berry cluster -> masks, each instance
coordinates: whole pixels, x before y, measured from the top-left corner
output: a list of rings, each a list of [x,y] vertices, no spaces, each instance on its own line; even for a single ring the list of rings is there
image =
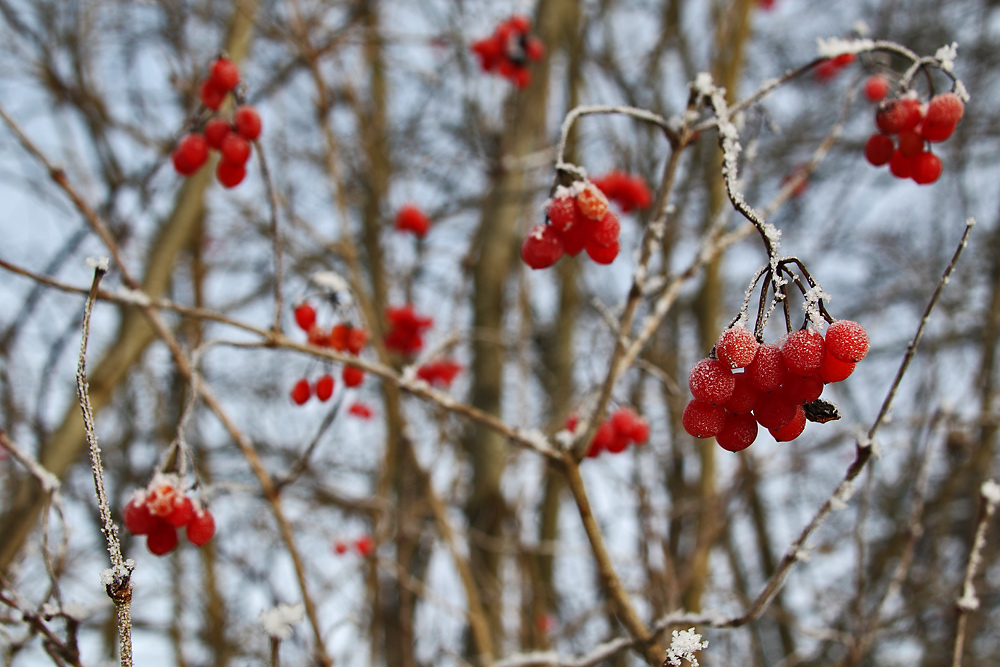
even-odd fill
[[[624,213],[647,208],[652,204],[652,194],[644,179],[639,176],[634,176],[618,170],[613,170],[604,176],[592,179],[591,182],[611,200],[616,202]]]
[[[648,441],[650,430],[647,420],[641,417],[631,407],[621,407],[613,412],[598,428],[588,448],[586,456],[590,458],[595,458],[605,451],[615,454],[623,452],[630,444],[641,445]],[[565,427],[567,431],[574,432],[578,424],[578,418],[574,415],[567,420]]]
[[[174,169],[183,176],[189,177],[196,173],[208,160],[210,148],[219,151],[220,159],[216,168],[216,177],[220,184],[227,188],[232,188],[242,182],[246,174],[246,165],[251,155],[253,142],[260,136],[262,128],[260,116],[252,106],[244,105],[234,111],[231,121],[216,117],[206,121],[202,132],[193,132],[186,135],[180,140],[172,155]],[[209,77],[203,82],[200,91],[203,105],[213,111],[218,110],[226,96],[236,87],[240,79],[239,70],[233,62],[225,58],[218,58],[211,66]]]
[[[423,333],[433,325],[433,319],[427,316],[423,316],[417,313],[412,304],[407,304],[403,306],[388,308],[386,314],[389,326],[388,330],[385,335],[384,341],[387,348],[404,356],[411,356],[420,350],[423,346]]]
[[[355,356],[361,353],[368,341],[368,333],[365,329],[342,322],[334,325],[328,332],[317,324],[317,314],[315,309],[309,302],[302,302],[294,309],[294,315],[297,326],[306,332],[310,343],[320,347],[328,347],[340,352],[347,352]],[[298,405],[303,405],[314,395],[322,402],[329,400],[334,393],[335,385],[334,377],[327,373],[319,377],[313,385],[305,378],[298,379],[291,391],[291,400]],[[346,387],[355,387],[361,384],[364,378],[364,370],[351,366],[345,366],[342,371],[342,379]]]
[[[619,238],[620,222],[617,215],[609,209],[607,196],[594,184],[588,181],[578,181],[569,187],[561,186],[557,187],[552,200],[548,203],[547,212],[548,224],[540,223],[533,227],[522,244],[521,253],[523,261],[533,269],[543,269],[553,266],[564,254],[576,255],[584,248],[590,258],[600,264],[611,264],[620,252]]]
[[[819,399],[825,385],[846,379],[867,353],[869,345],[867,333],[861,325],[851,320],[837,320],[830,324],[825,337],[813,328],[804,328],[788,333],[776,344],[761,344],[750,330],[742,326],[734,326],[721,333],[715,348],[715,358],[705,358],[694,365],[689,374],[689,386],[694,397],[683,410],[682,423],[688,433],[697,438],[715,437],[720,446],[730,451],[741,451],[754,442],[759,425],[767,428],[777,442],[793,440],[803,431],[807,415],[806,407]]]
[[[395,220],[395,230],[403,232],[409,232],[420,238],[424,238],[430,227],[430,219],[420,208],[413,204],[405,204],[397,213]]]
[[[471,49],[479,59],[480,65],[483,71],[497,73],[510,81],[519,88],[525,88],[530,82],[531,74],[528,68],[529,63],[541,60],[544,55],[544,46],[540,39],[530,34],[531,20],[522,15],[516,15],[499,24],[491,36],[473,43]]]
[[[431,385],[446,388],[450,386],[456,376],[464,367],[460,364],[452,360],[441,359],[428,362],[420,366],[417,370],[417,377]]]
[[[134,491],[124,509],[123,518],[125,528],[134,535],[145,535],[147,547],[154,555],[161,556],[171,552],[178,544],[177,529],[184,527],[188,541],[199,547],[208,542],[215,534],[215,523],[212,514],[196,499],[192,499],[180,490],[181,484],[178,475],[157,473],[145,489]]]
[[[826,82],[831,80],[838,75],[840,71],[855,61],[856,56],[852,53],[844,53],[832,58],[829,58],[819,63],[814,70],[814,76],[817,81],[822,82]]]
[[[367,558],[373,554],[375,549],[375,544],[373,538],[369,535],[365,534],[355,539],[353,543],[354,548],[362,557]],[[348,543],[343,541],[336,541],[333,546],[333,551],[338,555],[343,555],[348,551],[349,547]]]
[[[876,113],[875,120],[879,132],[870,136],[865,145],[864,152],[867,161],[874,166],[888,165],[891,173],[901,179],[910,178],[919,184],[930,184],[938,179],[942,171],[942,161],[929,150],[929,144],[944,141],[951,136],[964,113],[964,103],[956,93],[950,92],[936,95],[923,105],[913,93],[882,101]]]

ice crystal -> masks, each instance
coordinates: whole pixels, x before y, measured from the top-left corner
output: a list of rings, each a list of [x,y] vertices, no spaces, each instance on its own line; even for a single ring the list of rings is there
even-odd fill
[[[259,618],[264,630],[270,637],[284,641],[292,636],[292,626],[302,620],[304,615],[304,606],[300,603],[292,605],[281,603],[275,607],[261,612]]]
[[[708,641],[702,641],[702,636],[695,632],[694,627],[687,630],[681,631],[673,630],[671,644],[667,651],[665,664],[680,666],[683,660],[687,660],[692,667],[699,667],[699,662],[695,653],[708,647]]]

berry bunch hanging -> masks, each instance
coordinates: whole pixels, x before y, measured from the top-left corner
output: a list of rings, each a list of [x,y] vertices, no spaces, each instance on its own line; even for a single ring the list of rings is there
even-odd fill
[[[490,37],[474,42],[470,48],[478,58],[483,71],[498,74],[509,80],[520,89],[529,86],[531,78],[529,63],[541,60],[544,55],[544,45],[538,37],[530,34],[531,20],[522,15],[516,15],[500,23]]]
[[[172,551],[179,544],[177,529],[184,528],[188,541],[199,547],[208,542],[215,534],[215,521],[212,515],[197,498],[190,497],[182,490],[179,476],[172,474],[156,473],[146,488],[134,491],[124,509],[123,521],[126,529],[134,535],[145,535],[148,550],[155,555],[162,556]]]
[[[411,303],[400,307],[389,307],[386,312],[389,327],[385,334],[384,342],[388,349],[407,357],[411,356],[423,348],[423,333],[433,325],[433,318],[418,313]]]
[[[259,138],[262,128],[260,116],[252,106],[242,105],[234,111],[231,120],[215,116],[206,121],[201,132],[192,132],[181,138],[171,157],[175,170],[184,177],[191,177],[207,162],[210,149],[218,151],[220,155],[216,168],[216,177],[219,183],[228,189],[234,187],[244,180],[246,173],[246,166],[252,154],[252,143]],[[229,93],[234,91],[240,80],[239,68],[233,62],[221,56],[211,66],[209,76],[201,83],[200,94],[202,104],[211,111],[217,111]]]
[[[902,96],[882,101],[876,111],[875,122],[880,131],[868,137],[864,149],[866,160],[874,166],[888,165],[891,173],[898,178],[904,179],[909,178],[920,184],[931,184],[939,179],[943,167],[940,158],[930,151],[930,144],[944,141],[951,136],[964,113],[964,103],[957,93],[949,92],[936,95],[923,105],[913,91]]]
[[[553,266],[564,254],[577,255],[584,249],[591,259],[600,264],[610,264],[619,254],[620,222],[617,215],[609,209],[607,197],[593,182],[581,180],[568,187],[558,186],[547,207],[547,223],[539,223],[532,228],[522,244],[521,253],[523,261],[533,269],[543,269]]]
[[[625,451],[629,445],[642,445],[649,440],[650,428],[647,420],[643,418],[631,407],[623,406],[610,414],[598,428],[588,447],[586,457],[595,458],[605,451],[615,454]],[[574,432],[578,424],[578,418],[574,415],[567,420],[565,427],[567,431]]]
[[[416,374],[418,378],[426,382],[431,385],[446,388],[450,387],[454,379],[463,368],[461,364],[452,360],[444,359],[440,359],[427,362],[419,367]]]
[[[320,347],[328,347],[339,352],[346,352],[356,356],[360,354],[368,342],[369,334],[365,329],[346,322],[338,322],[328,331],[317,324],[317,315],[315,307],[305,300],[294,308],[295,324],[306,333],[310,343]],[[305,378],[300,378],[294,385],[289,395],[295,405],[305,405],[313,395],[322,402],[329,400],[334,393],[336,382],[331,373],[324,373],[312,384]],[[360,386],[364,378],[364,370],[346,364],[340,374],[346,388]]]

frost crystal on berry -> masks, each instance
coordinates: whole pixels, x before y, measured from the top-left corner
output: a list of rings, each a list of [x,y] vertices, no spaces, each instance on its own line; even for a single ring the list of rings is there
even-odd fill
[[[687,630],[681,631],[673,630],[671,644],[667,651],[665,664],[680,666],[683,660],[687,660],[692,667],[699,667],[699,662],[695,653],[708,647],[708,641],[702,641],[702,635],[696,633],[694,627]]]

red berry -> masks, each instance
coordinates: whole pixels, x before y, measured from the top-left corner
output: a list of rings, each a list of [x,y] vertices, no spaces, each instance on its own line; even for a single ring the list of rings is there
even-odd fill
[[[324,374],[316,381],[315,388],[315,394],[320,401],[325,402],[331,397],[334,391],[335,383],[334,378],[328,374]]]
[[[550,267],[556,263],[563,255],[563,242],[561,236],[551,225],[537,224],[532,228],[522,244],[521,255],[524,262],[533,269],[542,269]]]
[[[620,246],[617,240],[611,244],[606,246],[588,242],[585,246],[587,254],[591,259],[599,264],[606,265],[612,263],[618,255],[620,251]]]
[[[189,542],[199,547],[204,545],[214,536],[215,530],[215,522],[213,516],[206,508],[198,511],[187,525],[186,530],[186,535]]]
[[[531,21],[527,16],[521,15],[515,15],[508,19],[508,24],[513,31],[520,33],[526,33],[530,31],[531,25]]]
[[[316,319],[316,311],[309,303],[303,302],[295,308],[294,315],[297,326],[304,331],[308,332],[315,325]]]
[[[736,414],[728,413],[726,417],[723,427],[716,435],[716,440],[721,447],[732,452],[738,452],[750,446],[756,438],[758,431],[758,426],[757,422],[752,414]]]
[[[582,215],[596,221],[604,217],[608,209],[608,201],[606,196],[592,183],[587,183],[583,190],[577,194],[576,201],[579,211]]]
[[[178,538],[176,529],[165,521],[159,519],[147,535],[147,547],[152,554],[159,556],[165,555],[173,550],[178,545]]]
[[[880,75],[872,75],[866,81],[864,85],[864,92],[867,98],[873,102],[878,102],[885,98],[889,90],[889,83],[887,79]]]
[[[705,358],[696,363],[689,372],[689,387],[695,399],[714,405],[721,405],[729,401],[735,387],[735,379],[728,364],[718,359]]]
[[[778,392],[761,398],[755,407],[753,414],[758,423],[768,429],[780,429],[790,423],[795,417],[796,409],[801,407],[789,401]]]
[[[795,415],[789,423],[778,429],[769,429],[772,436],[777,442],[784,442],[793,440],[799,436],[803,431],[805,426],[806,418],[805,412],[803,406],[796,406]]]
[[[420,208],[413,204],[407,204],[400,208],[395,219],[395,229],[399,231],[409,231],[419,238],[425,236],[429,229],[430,225],[430,220],[423,212]]]
[[[760,392],[753,386],[750,375],[745,372],[743,373],[733,374],[735,385],[731,398],[723,405],[728,413],[741,414],[745,414],[751,412],[760,396]]]
[[[921,122],[920,102],[914,98],[909,97],[905,98],[894,98],[881,103],[876,113],[876,124],[881,131],[886,134],[896,134],[913,129]]]
[[[801,405],[813,402],[821,396],[824,388],[824,383],[819,373],[817,372],[805,376],[788,374],[783,384],[781,392],[788,401],[794,404]]]
[[[549,205],[547,212],[548,219],[557,232],[564,234],[570,229],[581,224],[581,218],[574,199],[571,197],[566,196],[553,199]]]
[[[254,107],[248,105],[244,105],[236,109],[233,116],[233,122],[238,133],[243,137],[249,141],[254,141],[260,136],[262,129],[262,123],[259,115]]]
[[[895,149],[892,139],[888,136],[880,133],[877,133],[870,136],[865,145],[864,152],[867,161],[874,166],[881,166],[887,164],[892,157]]]
[[[347,544],[341,541],[336,541],[333,548],[335,553],[339,555],[345,554],[348,548]]]
[[[209,146],[217,150],[221,149],[224,141],[232,132],[232,128],[229,122],[218,118],[213,118],[206,123],[204,130],[204,135]]]
[[[222,160],[230,163],[234,165],[244,165],[250,157],[251,151],[251,144],[244,138],[238,134],[234,133],[229,133],[224,140],[220,151],[222,156]]]
[[[590,238],[588,244],[592,243],[598,245],[606,247],[618,242],[620,231],[620,222],[617,215],[612,211],[608,210],[602,219],[589,226],[589,230]]]
[[[769,344],[760,344],[752,362],[746,368],[746,372],[750,377],[752,386],[759,391],[766,393],[775,391],[779,389],[787,373],[785,362],[781,352],[777,345]]]
[[[359,354],[367,343],[368,337],[368,333],[365,329],[358,327],[347,327],[345,346],[347,351],[355,355]]]
[[[814,71],[814,76],[818,82],[825,82],[831,80],[836,76],[840,69],[834,59],[826,59],[817,65]]]
[[[372,417],[373,413],[372,408],[365,404],[360,402],[355,402],[350,407],[348,411],[350,414],[363,419],[368,419]]]
[[[291,398],[294,403],[298,405],[302,405],[308,401],[311,395],[311,389],[308,381],[304,378],[297,381],[291,392]]]
[[[216,172],[216,177],[220,184],[227,188],[232,188],[239,184],[246,177],[246,169],[244,165],[231,163],[225,160],[220,160],[217,165]]]
[[[307,339],[310,344],[320,347],[324,347],[330,345],[330,337],[318,326],[314,325],[307,331]]]
[[[900,134],[898,141],[899,150],[905,158],[913,158],[923,152],[925,143],[924,138],[916,132],[910,130]]]
[[[153,529],[159,520],[152,515],[145,501],[144,495],[134,494],[125,507],[123,511],[123,519],[125,527],[132,535],[146,535]]]
[[[184,494],[175,496],[173,507],[169,513],[163,517],[171,526],[180,527],[187,525],[191,520],[194,515],[194,509],[192,501]]]
[[[737,326],[729,328],[722,332],[716,344],[716,354],[719,359],[728,364],[733,368],[744,368],[752,361],[759,344],[752,332],[744,326]]]
[[[544,57],[545,49],[543,42],[537,36],[531,36],[526,40],[525,47],[525,56],[531,61],[539,61]]]
[[[364,370],[351,366],[345,366],[342,372],[342,378],[346,387],[355,387],[361,385],[364,379]]]
[[[785,336],[781,344],[781,352],[787,368],[790,373],[804,376],[817,371],[822,363],[825,350],[825,342],[822,334],[811,327],[794,331]]]
[[[853,53],[844,53],[837,56],[833,59],[834,64],[839,68],[842,68],[853,63],[857,56]]]
[[[842,361],[831,355],[828,349],[819,372],[821,379],[826,383],[831,383],[843,381],[852,374],[857,364],[852,361]]]
[[[225,98],[228,91],[220,88],[209,78],[203,81],[200,87],[199,92],[202,103],[205,107],[213,111],[218,110]]]
[[[720,406],[716,406],[694,399],[687,404],[682,415],[682,424],[686,432],[696,438],[706,438],[714,436],[723,428],[726,415],[725,410]]]
[[[912,168],[911,177],[917,184],[931,184],[938,180],[942,172],[943,167],[940,159],[932,153],[926,152],[922,152],[912,159]]]
[[[373,554],[375,546],[373,539],[368,535],[363,535],[356,540],[355,547],[361,556],[367,558]]]
[[[937,95],[930,100],[928,104],[925,117],[921,129],[921,134],[928,140],[934,142],[944,141],[951,135],[964,113],[964,102],[954,93],[949,92]]]
[[[826,349],[833,356],[842,361],[856,362],[862,360],[867,354],[869,347],[869,339],[867,333],[863,327],[855,321],[847,320],[837,320],[830,325],[826,334]]]
[[[164,482],[165,483],[159,483],[150,491],[146,495],[146,504],[151,514],[159,518],[163,518],[170,514],[173,510],[178,493],[172,484]]]
[[[910,177],[912,173],[913,163],[911,159],[906,157],[897,149],[893,154],[889,162],[889,168],[891,173],[898,178],[905,179]]]
[[[213,62],[210,72],[209,79],[215,87],[224,91],[230,91],[236,87],[240,80],[240,76],[238,66],[230,60],[226,58],[219,58]]]
[[[208,144],[204,136],[195,132],[184,136],[179,142],[172,155],[172,159],[175,170],[183,176],[190,176],[197,172],[205,163],[208,158]]]
[[[351,327],[342,323],[340,323],[333,326],[328,341],[328,345],[336,351],[342,352],[347,350],[349,334]]]

